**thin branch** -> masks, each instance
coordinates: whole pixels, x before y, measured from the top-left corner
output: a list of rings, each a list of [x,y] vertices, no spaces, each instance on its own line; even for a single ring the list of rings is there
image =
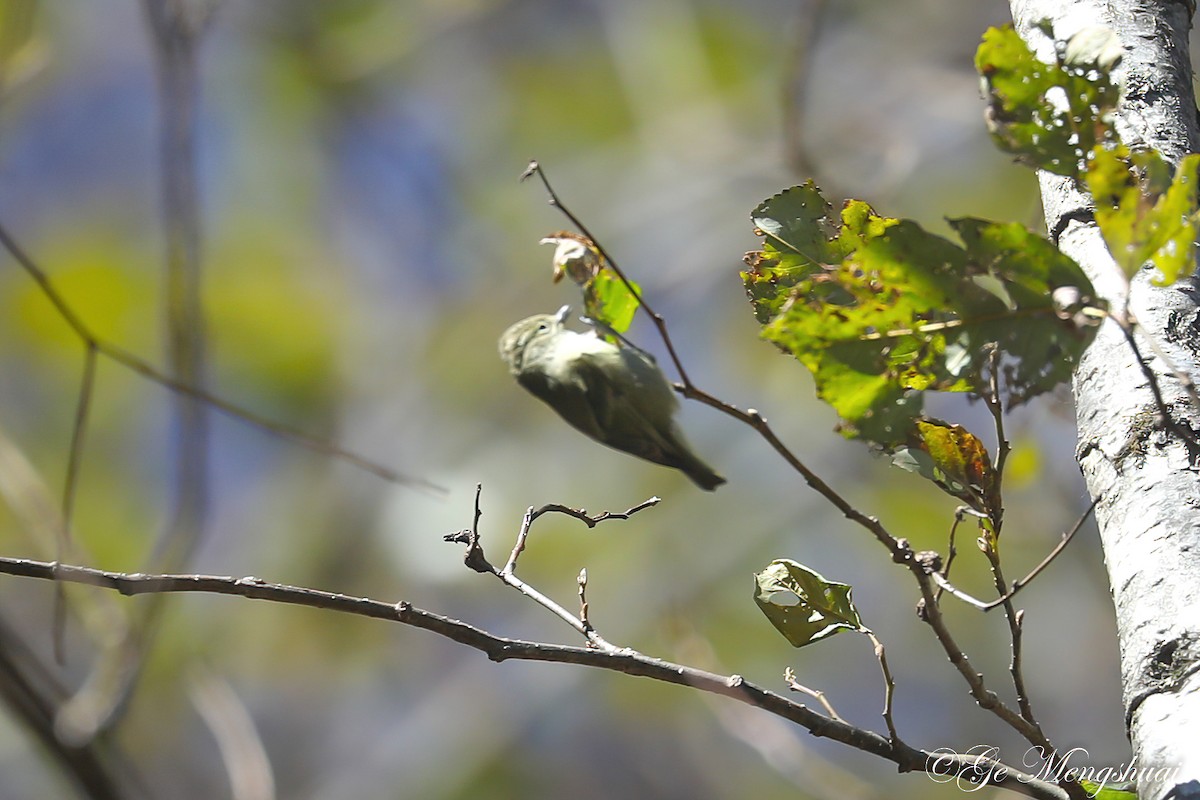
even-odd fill
[[[941,581],[936,580],[940,577],[948,580],[952,564],[957,557],[956,536],[958,527],[965,518],[966,506],[960,506],[955,510],[954,519],[948,536],[947,555],[942,569],[933,573],[936,583],[938,583],[939,589],[934,597],[940,603],[942,592],[945,591]]]
[[[85,345],[85,354],[82,379],[70,441],[68,460],[63,493],[63,555],[70,543],[73,516],[78,485],[78,478],[82,460],[88,419],[95,386],[97,358],[97,348],[95,342],[87,341]]]
[[[167,334],[167,358],[171,376],[182,384],[203,388],[206,381],[207,340],[202,295],[201,222],[197,180],[197,124],[200,80],[196,54],[209,17],[200,15],[194,0],[144,0],[143,4],[151,44],[156,58],[156,75],[159,86],[160,176],[165,240],[164,279]],[[170,570],[186,564],[207,530],[209,495],[208,407],[188,395],[175,395],[173,407],[175,426],[173,506],[169,524],[164,528],[151,560],[152,568]]]
[[[561,513],[579,520],[592,529],[601,522],[609,520],[627,520],[634,514],[645,509],[655,506],[661,502],[661,498],[654,496],[622,512],[612,512],[606,511],[594,516],[588,515],[585,509],[577,509],[558,504],[546,504],[532,512],[532,521],[547,513]]]
[[[352,465],[391,483],[423,489],[444,494],[445,489],[424,479],[398,472],[346,449],[337,443],[311,435],[300,430],[271,420],[245,408],[224,400],[205,390],[174,379],[128,351],[96,336],[53,284],[47,273],[36,264],[0,223],[0,244],[35,283],[59,315],[85,346],[93,348],[99,354],[172,392],[197,399],[229,417],[266,433]]]
[[[953,586],[942,573],[934,572],[931,576],[940,589],[984,611],[988,611],[1001,605],[1014,596],[1037,577],[1042,571],[1048,567],[1065,548],[1082,527],[1095,508],[1099,500],[1092,501],[1070,529],[1063,533],[1059,543],[1024,577],[1014,582],[1011,589],[1003,596],[991,601],[982,601]]]
[[[617,276],[627,290],[637,301],[638,305],[652,320],[684,385],[691,386],[690,380],[672,341],[664,319],[645,300],[643,296],[627,277],[601,243],[590,231],[584,223],[562,203],[539,163],[533,159],[519,178],[523,181],[535,174],[539,177],[549,197],[549,204],[564,214],[579,231],[591,241],[607,264]]]
[[[940,576],[934,563],[926,563],[926,569],[916,575],[922,598],[919,608],[921,619],[930,625],[948,658],[966,682],[972,697],[981,708],[994,714],[1032,744],[1042,746],[1045,752],[1056,752],[1041,730],[1007,705],[987,686],[981,673],[975,669],[947,626],[935,596],[933,585],[939,583]],[[937,555],[927,556],[923,554],[914,560],[922,562],[932,561]]]
[[[72,530],[74,510],[87,426],[95,384],[97,356],[97,351],[94,343],[88,342],[85,346],[83,372],[69,446],[68,459],[63,491],[61,524],[57,526],[56,559],[61,561],[67,558],[72,548]],[[52,643],[55,661],[61,665],[65,660],[66,599],[64,588],[59,583],[55,590],[52,615]]]
[[[792,667],[787,667],[784,673],[784,679],[789,689],[795,692],[809,695],[818,701],[825,710],[829,718],[836,721],[844,722],[843,718],[838,714],[823,691],[813,689],[799,683]]]
[[[930,575],[933,581],[938,587],[938,592],[936,596],[939,600],[943,592],[951,595],[964,602],[969,604],[982,611],[988,609],[989,603],[978,599],[966,592],[957,588],[940,572],[934,571]]]
[[[1023,612],[1017,611],[1012,603],[1011,594],[1006,591],[1007,585],[1003,572],[1000,557],[994,545],[995,540],[990,532],[985,530],[981,537],[981,547],[987,559],[997,592],[1001,596],[1010,635],[1011,657],[1009,670],[1021,715],[1040,732],[1041,728],[1034,715],[1024,680],[1022,665],[1022,622]],[[1047,752],[1054,752],[1046,742]]]
[[[143,4],[156,61],[160,104],[160,170],[166,250],[164,268],[167,358],[172,377],[184,385],[203,387],[206,347],[201,290],[200,229],[196,171],[195,122],[199,80],[195,54],[202,28],[192,16],[193,8],[186,0],[144,0]],[[207,528],[209,484],[208,407],[188,395],[173,395],[174,437],[170,520],[160,534],[147,563],[153,571],[178,569],[187,563]],[[161,596],[137,609],[137,622],[126,629],[125,636],[102,650],[80,689],[59,709],[58,726],[75,740],[85,741],[115,723],[129,703],[141,676],[144,660],[162,612]]]
[[[976,775],[991,785],[997,785],[1040,800],[1069,800],[1064,789],[994,760],[920,750],[869,731],[824,716],[735,675],[725,676],[650,657],[627,648],[613,651],[504,638],[461,621],[421,609],[403,601],[393,603],[306,588],[266,582],[260,578],[200,575],[127,574],[71,565],[55,565],[51,562],[0,557],[0,573],[47,580],[57,579],[115,590],[125,595],[195,592],[229,595],[321,609],[396,622],[429,631],[478,650],[495,662],[513,659],[589,666],[688,687],[728,698],[761,709],[802,726],[815,736],[828,738],[896,763],[901,771],[936,771],[939,775],[962,774],[965,781]]]
[[[901,741],[894,722],[893,711],[893,704],[895,688],[895,682],[887,661],[885,647],[872,631],[863,628],[862,632],[869,638],[873,645],[876,658],[879,662],[885,686],[885,700],[884,709],[882,713],[892,741]]]
[[[1170,406],[1164,398],[1157,376],[1142,353],[1135,336],[1135,330],[1142,328],[1129,311],[1123,317],[1111,316],[1117,323],[1133,353],[1140,369],[1147,380],[1163,427],[1169,429],[1185,441],[1200,444],[1196,432],[1177,420],[1171,413]],[[1200,409],[1200,397],[1190,376],[1178,369],[1173,362],[1148,333],[1142,329],[1147,341],[1158,356],[1177,379],[1196,409]]]
[[[994,466],[995,482],[994,489],[989,493],[988,502],[989,507],[994,499],[999,507],[988,509],[995,535],[999,537],[1003,520],[1002,487],[1006,464],[1011,451],[1011,445],[1005,433],[1004,420],[1004,412],[1000,390],[1000,348],[995,343],[991,343],[987,354],[988,368],[988,382],[987,389],[983,394],[983,399],[991,414],[995,430],[997,454]]]
[[[582,568],[577,576],[578,594],[580,605],[579,619],[586,629],[592,629],[589,617],[589,605],[586,596],[587,582],[588,578],[586,568]]]
[[[1060,541],[1042,561],[1037,565],[1024,577],[1014,582],[1010,591],[1003,597],[993,601],[986,606],[984,610],[988,610],[1011,598],[1040,574],[1066,547],[1082,527],[1094,510],[1099,501],[1099,497],[1092,501],[1070,529],[1063,534]]]
[[[1034,715],[1024,678],[1022,664],[1022,623],[1023,613],[1016,610],[1009,595],[997,544],[1001,534],[1003,519],[1002,486],[1005,468],[1011,447],[1004,429],[1004,410],[1000,390],[1000,351],[996,343],[991,343],[987,354],[988,370],[988,386],[982,396],[992,416],[995,430],[997,454],[994,467],[995,481],[989,504],[989,521],[979,523],[981,530],[980,545],[987,558],[997,594],[1001,597],[1009,630],[1011,654],[1009,670],[1021,715],[1041,733],[1041,728]],[[991,507],[994,501],[997,507]]]
[[[482,513],[480,505],[481,485],[477,483],[472,530],[443,536],[448,541],[467,544],[467,550],[464,560],[469,568],[477,572],[492,574],[504,584],[526,596],[558,617],[583,636],[591,647],[611,652],[619,652],[623,649],[612,644],[599,635],[584,614],[577,616],[516,575],[517,560],[524,549],[531,526],[538,514],[532,506],[525,513],[508,560],[502,569],[497,569],[485,558],[479,539],[478,522]],[[632,513],[657,503],[657,497],[647,501],[622,514],[604,512],[596,517],[590,517],[583,511],[555,504],[541,507],[540,512],[557,511],[582,520],[590,527],[605,519],[627,519]],[[583,587],[581,583],[580,593],[582,601]]]

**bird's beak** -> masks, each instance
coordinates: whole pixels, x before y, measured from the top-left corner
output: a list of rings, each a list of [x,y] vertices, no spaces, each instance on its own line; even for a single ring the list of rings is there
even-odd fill
[[[565,323],[570,314],[571,308],[569,305],[564,305],[556,312],[555,317],[558,323]]]

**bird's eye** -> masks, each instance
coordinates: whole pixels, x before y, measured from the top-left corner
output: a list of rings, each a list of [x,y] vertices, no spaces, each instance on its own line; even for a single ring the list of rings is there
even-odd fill
[[[548,325],[547,324],[543,322],[538,325],[538,331],[543,331],[548,329]]]

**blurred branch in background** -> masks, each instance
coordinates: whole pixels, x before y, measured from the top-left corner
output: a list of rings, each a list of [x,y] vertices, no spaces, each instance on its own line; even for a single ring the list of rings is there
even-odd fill
[[[199,77],[196,56],[200,41],[217,6],[209,0],[144,0],[144,8],[156,61],[160,101],[160,173],[165,241],[167,360],[171,377],[181,383],[203,389],[206,382],[206,335],[202,293],[201,226],[198,190],[196,128],[199,97]],[[205,532],[208,501],[208,408],[192,396],[178,395],[174,402],[175,426],[174,505],[169,522],[150,562],[171,569],[186,563]]]
[[[204,389],[206,340],[202,295],[201,238],[197,181],[196,128],[199,81],[195,51],[216,7],[207,0],[145,0],[144,8],[156,65],[160,102],[160,171],[163,222],[166,245],[165,270],[167,338],[167,360],[171,377],[184,385]],[[209,511],[208,407],[193,397],[177,393],[174,399],[173,505],[169,519],[148,561],[152,569],[178,569],[187,563],[203,535]],[[120,640],[100,652],[87,681],[65,705],[61,717],[69,740],[85,742],[117,719],[135,689],[163,611],[163,603],[158,599],[138,609],[138,616]],[[86,377],[92,375],[92,347],[88,347]],[[86,413],[87,391],[80,399],[80,417]]]
[[[130,766],[115,747],[102,736],[79,742],[65,741],[58,731],[59,712],[68,695],[68,689],[54,679],[52,670],[29,648],[21,635],[0,618],[0,695],[14,715],[22,721],[80,791],[93,800],[127,800],[149,796]]]
[[[91,361],[98,354],[173,392],[195,400],[263,432],[347,463],[390,483],[442,493],[445,489],[424,479],[397,471],[349,450],[334,442],[277,422],[255,412],[223,399],[204,389],[173,378],[132,353],[96,335],[52,283],[47,273],[27,253],[4,227],[0,224],[0,244],[33,280],[60,316],[84,346],[85,356],[82,387],[77,405],[76,420],[68,462],[69,466],[63,504],[70,511],[77,486],[78,464],[81,458],[90,398],[95,386],[95,371]]]
[[[827,176],[820,170],[810,154],[805,136],[805,128],[816,47],[828,7],[828,0],[800,0],[796,19],[793,24],[793,38],[790,55],[785,64],[785,76],[782,95],[784,159],[794,174],[803,178],[811,178],[820,183]]]

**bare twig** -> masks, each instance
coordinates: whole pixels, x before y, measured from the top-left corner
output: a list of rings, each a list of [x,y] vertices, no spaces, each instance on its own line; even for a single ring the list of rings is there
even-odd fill
[[[1185,441],[1197,443],[1198,439],[1196,432],[1172,416],[1170,405],[1164,397],[1156,374],[1142,353],[1135,336],[1136,330],[1141,328],[1133,314],[1127,311],[1123,316],[1110,315],[1118,325],[1134,355],[1140,369],[1146,378],[1159,414],[1162,426],[1172,431]],[[1179,369],[1161,348],[1149,333],[1142,329],[1148,343],[1179,383],[1196,409],[1200,411],[1200,398],[1197,394],[1195,385],[1191,377]]]
[[[606,511],[594,516],[588,515],[585,509],[577,509],[558,504],[546,504],[532,512],[532,521],[547,513],[561,513],[579,520],[591,528],[607,520],[627,520],[635,513],[654,506],[661,502],[661,498],[654,496],[622,512],[612,512]]]
[[[966,603],[975,607],[980,610],[986,610],[990,603],[978,599],[966,592],[957,588],[940,572],[935,571],[930,573],[930,576],[938,588],[938,593],[934,596],[940,599],[942,592],[947,593]]]
[[[986,684],[982,674],[975,668],[950,631],[942,614],[933,589],[940,576],[933,568],[916,575],[922,597],[919,613],[924,621],[930,625],[948,658],[967,684],[972,697],[981,708],[994,714],[1032,744],[1042,746],[1046,752],[1055,752],[1040,729],[1006,704]]]
[[[1000,390],[1000,348],[994,342],[988,345],[987,359],[988,365],[988,382],[986,391],[982,392],[983,399],[991,414],[995,430],[997,455],[993,468],[995,476],[994,488],[988,497],[989,517],[993,526],[995,535],[999,536],[1003,521],[1002,487],[1006,464],[1011,451],[1011,445],[1005,433],[1004,420],[1004,412]],[[996,508],[990,507],[994,500],[997,504]]]
[[[1009,629],[1011,650],[1010,673],[1019,708],[1023,717],[1040,730],[1040,726],[1035,719],[1024,680],[1022,665],[1022,622],[1023,612],[1017,611],[1012,603],[1011,594],[1007,592],[1007,583],[1004,577],[1000,556],[994,544],[995,540],[986,530],[980,538],[981,548],[985,553],[997,592],[1001,597]]]
[[[529,507],[525,513],[509,558],[503,568],[497,569],[485,558],[480,541],[478,523],[482,514],[480,502],[481,484],[476,485],[473,522],[471,530],[453,533],[442,537],[447,541],[467,544],[467,551],[464,560],[468,567],[478,572],[492,574],[503,583],[521,593],[548,610],[582,635],[590,647],[610,652],[619,652],[623,649],[612,644],[599,635],[584,614],[577,616],[516,575],[517,560],[524,549],[529,532],[537,513],[533,507]],[[556,505],[544,506],[539,512],[558,511],[583,521],[591,528],[600,520],[626,518],[636,511],[656,503],[657,497],[621,514],[612,514],[605,512],[595,517],[590,517],[583,511]]]
[[[514,576],[518,557],[524,551],[528,535],[533,522],[546,513],[560,513],[578,520],[592,528],[601,522],[609,520],[626,520],[639,511],[655,506],[662,500],[655,496],[622,512],[612,512],[606,511],[594,516],[590,515],[583,509],[578,509],[559,504],[547,504],[535,510],[532,506],[527,509],[518,532],[517,538],[508,560],[498,574]],[[476,499],[476,512],[474,532],[478,539],[479,493],[482,485],[477,484]]]
[[[993,601],[986,606],[985,611],[1011,598],[1040,574],[1061,553],[1074,537],[1094,511],[1099,499],[1097,498],[1092,501],[1070,529],[1063,534],[1059,542],[1041,562],[1037,565],[1024,577],[1014,582],[1010,591],[1003,597]]]
[[[163,216],[166,243],[165,272],[167,336],[167,359],[172,378],[185,385],[202,387],[204,383],[206,343],[201,295],[200,228],[196,178],[195,123],[199,78],[194,57],[201,31],[188,0],[143,0],[157,67],[160,96],[160,146]],[[152,571],[178,569],[186,564],[206,530],[208,503],[208,407],[186,394],[174,395],[175,436],[172,507],[169,522],[159,537],[148,562]],[[162,598],[157,598],[137,610],[138,621],[127,629],[124,637],[103,648],[82,687],[60,708],[58,726],[74,740],[85,741],[114,722],[126,706],[140,678],[147,648],[153,639],[161,614]]]
[[[869,630],[863,627],[862,632],[869,638],[873,645],[876,658],[879,662],[885,686],[885,700],[884,709],[882,714],[889,732],[890,737],[892,741],[900,741],[894,721],[893,712],[893,704],[895,688],[895,682],[887,661],[885,648],[878,638]]]
[[[939,577],[948,579],[952,565],[957,556],[956,535],[958,527],[965,518],[966,506],[960,506],[955,510],[954,519],[948,537],[947,556],[940,572],[935,572],[933,576],[939,587],[938,591],[935,596],[936,600],[940,603],[942,592],[945,591],[941,581],[935,579]]]
[[[207,342],[202,297],[201,225],[197,181],[196,123],[199,100],[199,73],[195,56],[208,18],[193,0],[144,0],[143,5],[156,61],[160,103],[160,174],[165,236],[165,304],[167,327],[167,356],[171,377],[183,384],[203,388],[205,383]],[[209,483],[208,468],[208,407],[188,395],[175,395],[174,410],[177,440],[174,455],[174,495],[171,519],[157,544],[151,568],[171,570],[185,564],[207,529]]]
[[[317,608],[400,623],[429,631],[478,650],[496,662],[512,659],[590,666],[678,685],[725,697],[761,709],[802,726],[815,736],[829,738],[896,763],[901,771],[932,771],[981,775],[988,782],[1040,800],[1069,800],[1065,789],[994,760],[925,751],[823,715],[734,675],[725,676],[647,656],[627,648],[611,651],[587,647],[575,647],[501,637],[463,622],[424,610],[403,601],[392,603],[307,588],[270,583],[255,577],[191,575],[127,574],[69,565],[23,559],[0,557],[0,573],[49,580],[56,579],[110,589],[128,595],[155,593],[199,592],[221,594]]]
[[[1070,529],[1063,533],[1059,542],[1026,576],[1013,582],[1012,587],[1004,596],[990,601],[982,601],[954,587],[942,573],[933,572],[931,576],[941,589],[983,611],[987,611],[997,607],[1013,597],[1045,570],[1065,548],[1082,527],[1098,503],[1098,499],[1092,501]]]
[[[823,691],[812,689],[798,682],[793,668],[787,667],[784,673],[784,679],[789,689],[795,692],[809,695],[818,701],[825,710],[829,718],[836,721],[844,722],[843,718],[838,714]]]
[[[72,430],[63,494],[63,537],[62,544],[65,549],[70,543],[72,522],[87,426],[95,383],[97,358],[97,348],[94,342],[88,341],[85,345],[85,354],[82,379]]]
[[[586,597],[587,580],[588,578],[586,568],[582,568],[577,577],[578,593],[580,605],[579,619],[586,629],[592,629],[589,617],[589,606]]]
[[[987,353],[988,371],[988,383],[983,398],[992,416],[995,430],[997,454],[994,466],[995,482],[989,504],[989,520],[979,524],[982,531],[980,545],[988,560],[997,594],[1001,597],[1009,630],[1011,651],[1010,674],[1021,715],[1040,732],[1041,728],[1034,715],[1025,684],[1022,666],[1022,612],[1018,612],[1012,604],[1003,572],[998,545],[1003,523],[1002,487],[1005,468],[1011,447],[1005,432],[1003,403],[1000,391],[1000,349],[992,342]]]

